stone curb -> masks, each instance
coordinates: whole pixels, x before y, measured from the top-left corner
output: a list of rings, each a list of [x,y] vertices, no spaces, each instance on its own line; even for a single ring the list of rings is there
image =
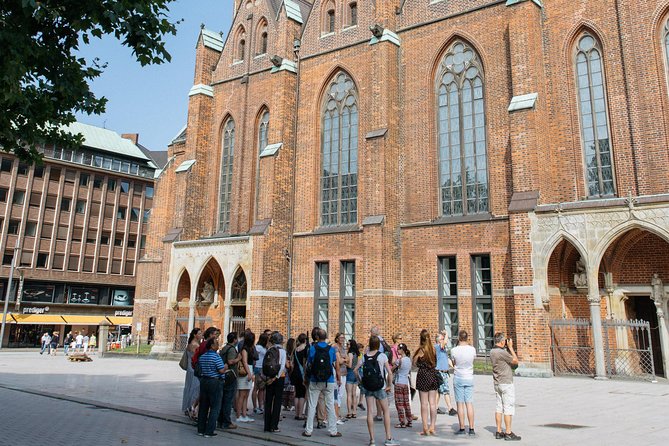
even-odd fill
[[[182,418],[173,415],[156,412],[140,410],[132,407],[122,406],[81,398],[65,395],[10,386],[0,383],[0,388],[54,399],[63,401],[67,401],[125,413],[148,417],[159,420],[182,424],[193,427],[193,423]],[[261,433],[256,431],[239,427],[234,432],[218,430],[220,436],[245,437],[291,446],[324,445],[329,445],[329,443],[324,443],[311,438],[308,440],[298,439],[284,435]]]

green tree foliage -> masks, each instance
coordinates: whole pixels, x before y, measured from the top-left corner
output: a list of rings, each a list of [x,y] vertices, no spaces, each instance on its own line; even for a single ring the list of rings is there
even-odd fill
[[[80,46],[88,44],[91,39],[112,36],[130,49],[141,66],[169,62],[171,58],[165,47],[164,36],[176,34],[176,22],[171,22],[167,15],[170,0],[3,0],[0,4],[0,148],[25,160],[39,160],[40,156],[34,145],[47,141],[62,145],[76,146],[81,143],[80,135],[72,135],[64,131],[62,126],[75,122],[75,113],[100,114],[105,110],[106,98],[94,96],[89,87],[89,81],[101,75],[105,65],[96,58],[90,61],[77,55]]]

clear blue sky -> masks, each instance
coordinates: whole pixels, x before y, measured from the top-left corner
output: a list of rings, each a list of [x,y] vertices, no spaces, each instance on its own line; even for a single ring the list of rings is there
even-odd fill
[[[130,50],[111,37],[100,41],[94,40],[89,47],[82,47],[81,53],[90,60],[95,56],[108,63],[108,67],[100,77],[92,83],[91,87],[96,96],[105,96],[108,100],[105,114],[99,115],[76,115],[80,122],[110,129],[120,133],[140,133],[140,143],[152,150],[166,150],[168,144],[186,122],[188,93],[193,82],[195,59],[195,47],[201,23],[211,30],[224,32],[226,37],[231,23],[233,6],[233,0],[178,0],[171,5],[170,17],[175,20],[183,18],[184,22],[178,25],[177,35],[167,37],[167,48],[172,56],[172,63],[142,67],[133,57]]]

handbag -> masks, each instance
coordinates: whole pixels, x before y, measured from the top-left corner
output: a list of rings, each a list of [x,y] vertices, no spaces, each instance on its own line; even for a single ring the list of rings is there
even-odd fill
[[[444,385],[444,380],[442,375],[441,372],[440,372],[435,369],[436,377],[437,377],[437,381],[440,387]]]
[[[248,374],[246,369],[244,366],[243,361],[239,361],[238,364],[237,376],[240,377],[246,377]]]
[[[179,365],[182,370],[187,371],[188,367],[188,358],[187,351],[184,351],[182,356],[179,362]]]

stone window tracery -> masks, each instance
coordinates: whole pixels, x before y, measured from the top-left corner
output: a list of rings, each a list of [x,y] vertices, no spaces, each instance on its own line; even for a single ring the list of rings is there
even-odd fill
[[[483,79],[483,68],[479,57],[472,47],[461,41],[456,41],[451,45],[443,59],[438,72],[437,81],[439,172],[441,215],[446,216],[458,216],[488,212],[489,202],[487,167],[487,151]]]
[[[256,51],[256,55],[266,54],[268,49],[268,34],[267,23],[263,17],[259,23],[257,29],[257,33],[256,44],[257,46]]]
[[[350,224],[357,223],[358,167],[358,124],[357,91],[353,81],[345,72],[339,72],[328,87],[326,94],[322,118],[321,167],[321,225],[328,226]]]
[[[229,232],[230,218],[230,204],[232,184],[233,165],[235,137],[235,124],[233,119],[229,117],[224,126],[222,138],[222,156],[220,176],[219,205],[219,232]]]
[[[608,115],[601,46],[597,40],[587,32],[582,34],[577,41],[575,55],[575,67],[579,106],[581,131],[584,161],[584,171],[588,197],[595,197],[610,196],[615,194],[615,188],[612,153],[608,124]]]

